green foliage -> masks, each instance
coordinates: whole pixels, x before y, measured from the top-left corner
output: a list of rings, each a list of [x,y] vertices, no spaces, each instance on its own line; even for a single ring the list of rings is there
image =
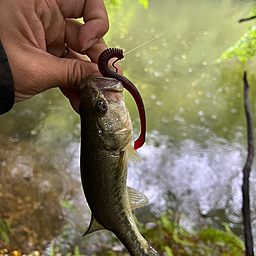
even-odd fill
[[[120,7],[122,4],[123,6],[124,0],[106,0],[104,1],[106,5],[111,5],[115,7]],[[148,0],[139,0],[140,4],[142,4],[145,9],[149,8],[148,7]]]
[[[251,27],[250,27],[244,35],[231,47],[224,52],[223,52],[221,56],[217,61],[218,62],[224,62],[229,60],[234,57],[235,57],[242,62],[247,62],[248,59],[252,59],[255,55],[256,51],[256,27],[255,25]]]
[[[58,247],[54,247],[54,246],[52,243],[50,246],[50,252],[49,256],[60,256],[61,254],[59,253],[59,249]],[[74,254],[68,253],[67,256],[87,256],[83,254],[80,254],[79,249],[78,245],[77,247],[76,245],[74,249]]]
[[[245,250],[245,246],[243,241],[232,232],[228,224],[223,222],[222,224],[225,228],[226,232],[228,233],[231,238],[233,238],[234,242],[235,243],[236,243],[238,247],[242,248],[242,250]]]
[[[72,209],[73,207],[70,202],[71,201],[66,200],[63,200],[59,201],[60,206],[63,208],[68,209]]]
[[[164,249],[166,252],[167,256],[174,256],[174,254],[173,254],[171,249],[167,246],[165,246]]]
[[[85,256],[87,255],[80,254],[79,251],[79,247],[77,246],[75,246],[74,252],[74,256]]]
[[[190,227],[188,230],[179,223],[187,223],[186,219],[182,216],[176,214],[169,210],[168,213],[161,215],[160,219],[153,222],[150,226],[154,228],[147,228],[147,225],[139,225],[142,235],[148,240],[152,242],[154,247],[161,253],[165,252],[168,256],[171,255],[232,255],[234,256],[243,255],[245,250],[243,241],[232,232],[229,226],[225,223],[223,223],[226,231],[217,230],[210,227],[197,231]]]
[[[148,7],[148,0],[139,0],[139,1],[144,7],[146,10]]]
[[[234,57],[241,61],[242,62],[247,62],[247,60],[252,59],[256,54],[256,25],[249,27],[247,31],[234,45],[229,48],[224,52],[223,52],[221,56],[217,61],[219,63],[227,61]],[[255,7],[251,7],[250,11],[251,9],[250,17],[256,15]]]
[[[174,213],[170,209],[167,213],[163,214],[158,218],[153,219],[150,223],[142,224],[135,217],[135,221],[141,233],[150,243],[155,248],[163,255],[172,256],[192,256],[196,255],[201,256],[241,256],[245,255],[245,249],[243,241],[232,232],[228,224],[223,223],[225,230],[222,231],[208,227],[197,231],[193,229],[188,221],[183,215]],[[51,243],[50,248],[49,256],[73,256],[87,256],[79,253],[79,246],[72,246],[74,252],[70,254],[71,248],[70,246],[66,254],[61,254],[61,248],[52,244]],[[115,251],[110,249],[117,242],[113,242],[109,248],[104,248],[91,256],[100,256],[104,255],[113,256],[129,256],[126,250],[120,251]],[[61,242],[64,244],[68,242],[70,238],[68,237]]]
[[[184,228],[184,225],[189,226],[188,222],[183,215],[176,214],[169,210],[166,214],[162,214],[159,219],[155,219],[151,222],[146,224],[142,224],[135,219],[136,223],[142,234],[162,255],[164,253],[168,256],[178,255],[179,256],[199,255],[206,256],[217,256],[221,255],[228,256],[238,256],[245,255],[245,249],[243,241],[232,232],[228,224],[224,223],[225,231],[217,230],[210,227],[197,231],[191,227],[188,229]],[[106,255],[116,256],[127,255],[126,251],[118,252],[108,251]]]
[[[14,234],[10,226],[10,223],[8,221],[2,220],[0,218],[0,239],[2,239],[7,246],[9,244],[9,240],[8,233],[13,234]]]

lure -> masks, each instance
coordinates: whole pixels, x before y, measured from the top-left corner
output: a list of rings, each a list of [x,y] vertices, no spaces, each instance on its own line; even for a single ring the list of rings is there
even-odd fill
[[[143,145],[145,141],[146,125],[146,118],[144,105],[143,101],[139,92],[135,86],[130,80],[123,76],[117,73],[117,69],[114,65],[117,61],[122,59],[124,58],[122,49],[113,48],[109,48],[101,53],[98,59],[98,67],[100,71],[101,74],[105,77],[109,77],[114,78],[122,83],[125,89],[131,94],[135,101],[138,109],[140,118],[141,126],[141,132],[139,138],[135,141],[134,146],[134,150],[138,149],[139,148]],[[114,58],[115,57],[118,59],[113,62],[112,66],[116,69],[116,73],[109,68],[108,63],[110,59]]]

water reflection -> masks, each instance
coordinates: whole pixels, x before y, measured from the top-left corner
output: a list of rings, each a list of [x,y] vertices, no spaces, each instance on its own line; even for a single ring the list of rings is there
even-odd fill
[[[142,153],[143,163],[138,166],[131,166],[129,175],[131,184],[136,187],[144,187],[150,199],[150,202],[154,204],[160,212],[164,211],[168,208],[184,213],[192,220],[196,222],[201,216],[208,215],[212,210],[225,209],[227,215],[231,222],[240,222],[231,218],[233,214],[240,212],[241,200],[241,170],[243,166],[244,158],[243,153],[245,148],[235,141],[231,143],[222,138],[218,138],[215,134],[211,133],[209,139],[205,140],[203,144],[190,139],[183,140],[179,145],[175,144],[167,137],[161,136],[156,132],[150,135],[154,142],[159,141],[159,136],[166,144],[159,147],[152,145],[147,145]]]
[[[147,114],[147,143],[139,151],[144,162],[138,164],[129,163],[128,178],[129,185],[142,191],[149,197],[150,205],[136,212],[141,219],[156,215],[168,209],[185,213],[192,225],[199,226],[208,223],[222,229],[221,221],[228,222],[237,234],[241,234],[241,172],[246,156],[246,132],[243,105],[242,72],[245,67],[248,71],[250,85],[255,83],[254,65],[253,61],[245,66],[235,60],[222,64],[215,64],[214,60],[246,31],[248,24],[238,24],[237,20],[246,15],[249,4],[236,4],[232,1],[167,1],[150,1],[150,8],[146,10],[137,2],[125,4],[116,11],[110,10],[111,28],[107,38],[108,44],[112,47],[118,46],[128,51],[156,37],[156,39],[129,53],[121,63],[125,75],[137,85],[145,102]],[[1,168],[0,205],[0,218],[9,220],[16,235],[11,237],[10,249],[22,248],[27,249],[34,247],[44,248],[52,238],[61,236],[58,243],[67,236],[71,247],[75,245],[85,248],[83,253],[90,253],[96,250],[99,240],[103,245],[106,238],[104,232],[91,239],[82,239],[81,235],[90,220],[81,188],[79,166],[80,120],[56,88],[25,102],[17,104],[11,112],[0,117],[3,124],[0,128],[0,164]],[[130,96],[125,93],[127,103],[134,125],[135,133],[139,133],[139,122],[136,108]],[[252,171],[251,184],[253,229],[255,234],[255,208],[256,176]],[[66,200],[81,213],[72,214],[59,206],[59,200]],[[255,88],[251,86],[251,102],[253,114],[256,110],[255,97]],[[74,223],[80,226],[81,230],[75,231]],[[17,204],[20,210],[15,210]]]

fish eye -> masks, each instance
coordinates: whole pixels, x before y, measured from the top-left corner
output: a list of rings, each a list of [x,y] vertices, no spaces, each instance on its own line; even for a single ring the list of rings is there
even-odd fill
[[[98,100],[96,103],[95,108],[97,112],[101,114],[105,114],[107,110],[107,106],[105,102],[102,100]]]

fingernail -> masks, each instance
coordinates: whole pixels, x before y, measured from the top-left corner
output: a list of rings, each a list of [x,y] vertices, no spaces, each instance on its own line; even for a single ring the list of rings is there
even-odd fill
[[[92,39],[85,43],[81,51],[84,51],[88,49],[96,43],[99,39],[97,38],[93,39]]]

